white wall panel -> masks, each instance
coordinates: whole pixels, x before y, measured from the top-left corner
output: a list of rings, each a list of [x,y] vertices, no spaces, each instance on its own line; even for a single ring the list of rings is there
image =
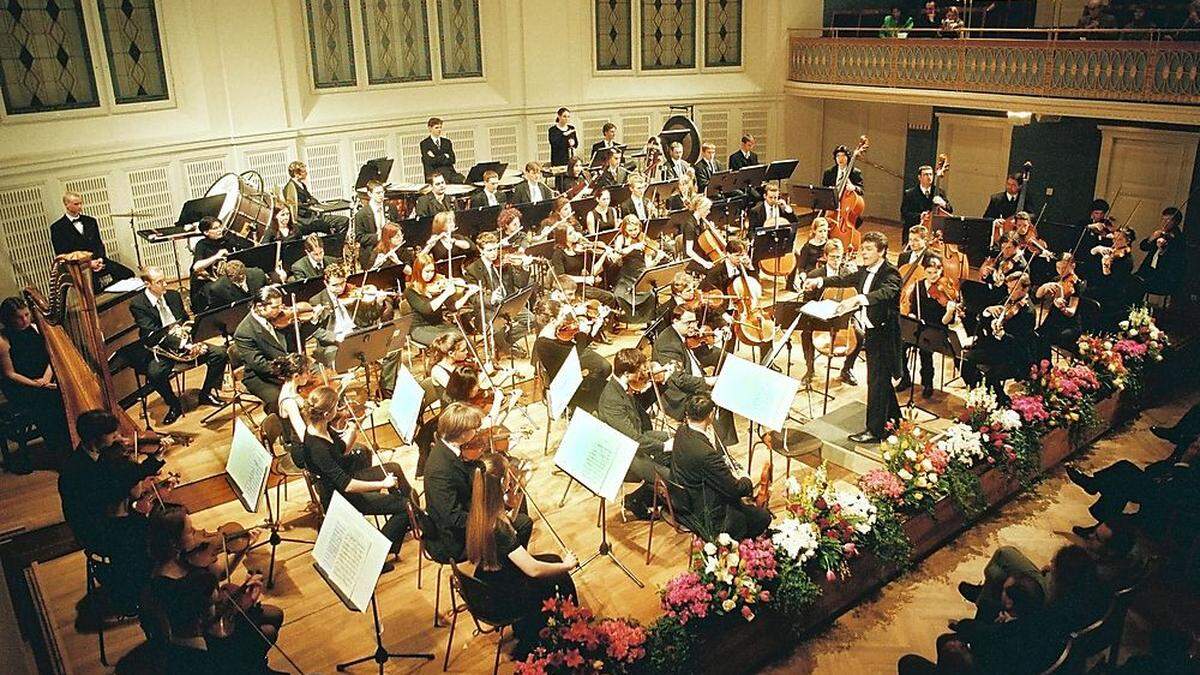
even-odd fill
[[[54,257],[47,220],[44,210],[42,185],[27,185],[0,191],[0,232],[2,232],[11,272],[6,278],[5,293],[12,294],[27,286],[32,286],[46,292],[49,281],[51,262]]]

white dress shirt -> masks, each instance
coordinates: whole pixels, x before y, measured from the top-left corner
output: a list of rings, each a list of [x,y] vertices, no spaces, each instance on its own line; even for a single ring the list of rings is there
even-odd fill
[[[867,269],[867,274],[863,288],[858,297],[861,305],[856,315],[859,324],[866,329],[875,327],[870,321],[867,315],[867,303],[866,294],[870,292],[874,281],[884,262],[885,261],[881,260],[873,266]]]

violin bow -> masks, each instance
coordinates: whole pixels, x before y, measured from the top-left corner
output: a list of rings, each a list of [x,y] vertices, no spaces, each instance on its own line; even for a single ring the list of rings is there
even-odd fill
[[[296,351],[299,355],[304,353],[304,342],[301,337],[298,315],[296,309],[296,303],[295,292],[289,294],[293,311],[292,325],[295,333],[296,341]]]

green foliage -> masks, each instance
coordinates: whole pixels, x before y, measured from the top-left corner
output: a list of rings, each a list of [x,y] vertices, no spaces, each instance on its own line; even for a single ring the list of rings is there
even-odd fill
[[[1016,457],[1012,461],[1002,465],[1002,469],[1006,475],[1019,481],[1023,489],[1028,489],[1034,486],[1042,478],[1041,453],[1041,440],[1035,428],[1027,424],[1012,433],[1009,440]]]
[[[822,593],[822,589],[812,578],[801,564],[789,564],[781,572],[779,585],[775,592],[773,600],[774,607],[786,617],[794,628],[800,626],[798,622],[804,612],[818,600]]]
[[[904,530],[902,521],[894,505],[889,500],[872,500],[877,509],[876,520],[871,532],[864,537],[865,546],[877,556],[883,563],[905,569],[911,564],[912,552],[912,543]]]
[[[663,615],[647,629],[646,656],[639,665],[639,672],[667,675],[676,675],[690,671],[696,639],[695,635],[689,627],[681,624],[677,618]]]
[[[942,475],[940,482],[946,487],[948,496],[952,498],[959,509],[967,519],[974,519],[987,508],[987,502],[983,495],[979,476],[972,470],[956,462],[952,463]]]

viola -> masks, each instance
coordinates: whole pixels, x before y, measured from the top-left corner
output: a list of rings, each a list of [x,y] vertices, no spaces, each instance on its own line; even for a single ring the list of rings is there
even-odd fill
[[[254,541],[257,527],[246,528],[239,524],[231,521],[220,526],[214,531],[198,530],[197,534],[201,540],[196,546],[185,552],[182,557],[194,566],[203,568],[212,566],[217,561],[220,554],[225,553],[232,556],[239,555],[246,552]]]
[[[627,383],[627,390],[632,396],[644,392],[653,385],[663,385],[675,370],[675,363],[661,365],[650,361],[644,368],[630,374]]]
[[[207,631],[209,635],[219,638],[229,638],[234,632],[237,624],[236,617],[245,612],[258,603],[261,597],[262,589],[261,571],[250,571],[250,578],[241,585],[226,583],[219,588],[213,614],[209,621]]]
[[[176,472],[167,472],[166,474],[154,477],[147,490],[141,495],[133,500],[131,505],[133,510],[144,515],[148,515],[152,512],[155,505],[161,505],[163,501],[163,493],[167,494],[181,483],[181,475]]]

